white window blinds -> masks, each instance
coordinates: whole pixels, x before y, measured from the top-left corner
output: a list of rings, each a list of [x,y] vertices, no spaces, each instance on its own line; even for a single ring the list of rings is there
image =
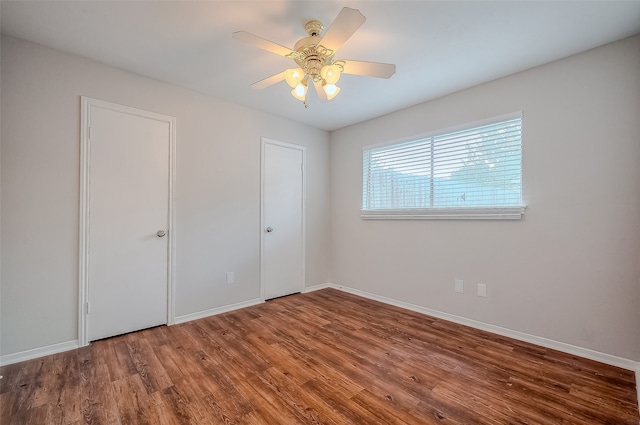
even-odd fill
[[[452,218],[519,218],[523,212],[522,199],[522,154],[521,143],[522,115],[458,131],[435,135],[412,141],[379,147],[365,148],[363,152],[363,193],[362,214],[363,218],[419,218],[425,216]]]

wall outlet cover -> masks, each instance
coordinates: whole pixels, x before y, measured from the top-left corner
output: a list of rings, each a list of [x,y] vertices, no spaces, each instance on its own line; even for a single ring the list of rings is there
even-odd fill
[[[456,293],[463,293],[464,291],[464,287],[463,280],[461,279],[455,279],[455,283],[454,288]]]

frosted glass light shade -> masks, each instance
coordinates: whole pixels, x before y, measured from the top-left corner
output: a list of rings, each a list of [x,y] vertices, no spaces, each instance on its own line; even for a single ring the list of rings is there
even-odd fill
[[[302,81],[296,85],[294,89],[291,92],[292,96],[301,101],[305,101],[308,88],[308,84],[304,84],[305,82],[306,81]]]
[[[327,84],[332,85],[336,84],[340,78],[341,73],[340,68],[336,65],[326,65],[321,68],[321,77]]]
[[[323,89],[326,95],[328,100],[331,100],[340,92],[340,88],[334,84],[323,84]]]
[[[287,69],[284,74],[285,80],[290,87],[295,88],[302,80],[304,76],[304,71],[300,68],[296,68],[292,69]]]

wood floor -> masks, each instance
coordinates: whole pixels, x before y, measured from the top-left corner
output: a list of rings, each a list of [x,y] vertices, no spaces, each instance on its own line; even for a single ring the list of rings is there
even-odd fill
[[[156,328],[96,342],[84,348],[0,368],[0,424],[322,424],[640,424],[633,372],[498,336],[329,289],[272,300],[264,304],[179,325]]]

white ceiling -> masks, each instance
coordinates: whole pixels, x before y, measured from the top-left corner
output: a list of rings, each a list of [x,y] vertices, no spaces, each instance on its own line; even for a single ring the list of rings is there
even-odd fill
[[[1,1],[1,33],[80,55],[232,102],[266,111],[326,130],[332,130],[369,119],[602,45],[640,32],[640,1],[330,1],[69,1]],[[359,9],[367,20],[336,54],[335,58],[395,63],[398,71],[389,80],[345,75],[340,80],[341,92],[332,102],[323,104],[310,89],[308,110],[290,95],[288,86],[283,82],[262,90],[250,89],[250,84],[291,67],[293,61],[231,39],[232,31],[245,30],[291,48],[298,39],[305,37],[304,24],[311,19],[322,20],[326,29],[344,6]]]

